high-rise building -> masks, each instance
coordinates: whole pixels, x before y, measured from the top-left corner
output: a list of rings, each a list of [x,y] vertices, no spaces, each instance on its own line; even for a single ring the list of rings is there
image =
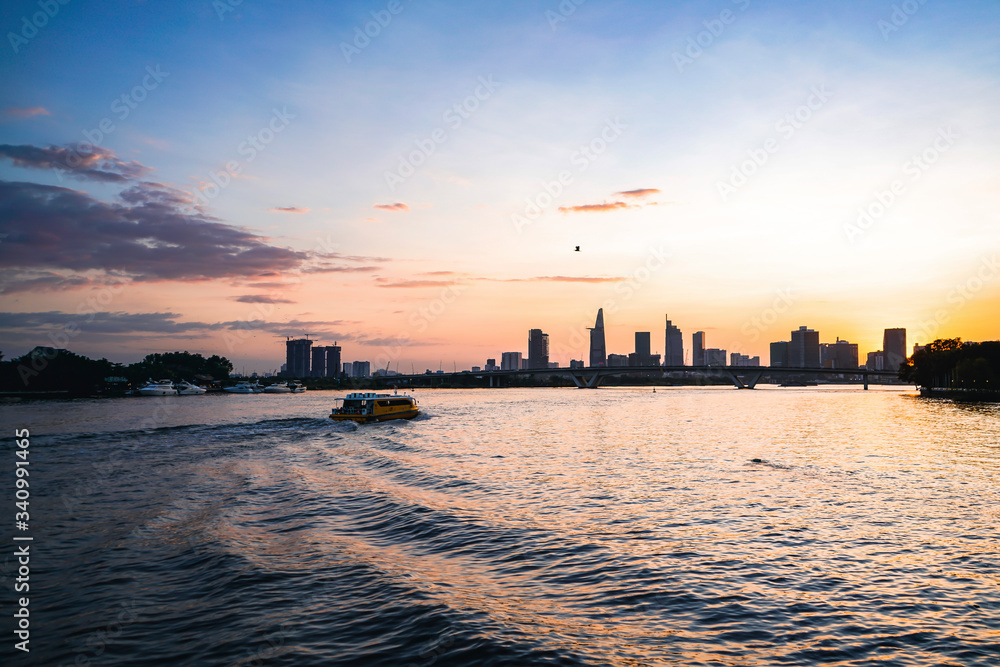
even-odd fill
[[[837,342],[821,344],[821,363],[824,368],[841,369],[858,369],[858,345],[843,341],[837,338]]]
[[[704,366],[727,366],[727,354],[726,350],[722,349],[709,348],[704,350]]]
[[[341,368],[340,347],[336,345],[330,346],[315,346],[311,348],[311,368],[310,375],[313,377],[338,377]]]
[[[770,367],[783,367],[788,365],[788,353],[789,343],[786,341],[770,342]]]
[[[868,370],[885,370],[884,359],[884,354],[882,350],[873,352],[869,352],[867,355],[867,359],[866,366]]]
[[[571,359],[570,361],[569,368],[574,369],[580,368],[581,369],[585,367],[585,364],[583,360],[575,360]]]
[[[756,367],[760,365],[760,360],[759,356],[750,357],[750,356],[735,352],[730,354],[730,366],[739,367]]]
[[[513,371],[522,370],[522,352],[503,352],[501,356],[501,370],[506,371]]]
[[[704,345],[705,339],[705,332],[700,331],[694,333],[692,337],[692,342],[693,358],[692,362],[694,366],[705,366],[705,349]]]
[[[646,366],[650,364],[650,349],[651,345],[650,338],[650,332],[635,332],[635,347],[636,361],[635,365],[640,366]]]
[[[370,361],[354,361],[352,364],[352,377],[359,378],[369,377],[371,375],[370,368]]]
[[[353,377],[353,364],[350,362],[343,362],[343,375],[348,378]]]
[[[597,315],[595,326],[590,329],[590,367],[602,366],[606,364],[606,351],[605,336],[603,314],[603,308],[600,308]]]
[[[895,371],[899,369],[900,365],[905,362],[907,357],[906,334],[906,328],[892,328],[884,330],[883,348],[885,370]]]
[[[613,354],[609,354],[607,357],[606,365],[610,367],[627,367],[629,364],[629,355]]]
[[[682,333],[678,327],[674,326],[667,315],[665,333],[664,366],[684,366],[684,354]]]
[[[499,370],[498,369],[495,358],[488,358],[484,367],[484,370],[488,372],[493,371]]]
[[[819,344],[819,333],[804,326],[800,326],[798,330],[792,331],[788,351],[788,366],[798,368],[821,368]]]
[[[313,341],[306,339],[295,339],[293,340],[286,340],[286,361],[288,376],[295,378],[301,378],[308,377],[310,373],[310,351]]]
[[[339,377],[341,366],[341,347],[335,344],[334,345],[326,347],[326,377]]]
[[[544,333],[539,329],[529,329],[528,346],[528,369],[544,369],[549,367],[549,362],[548,358],[549,350],[549,344],[548,335]],[[598,323],[602,322],[601,313],[598,317]]]
[[[326,373],[326,347],[322,346],[316,346],[311,348],[311,364],[310,375],[313,377],[324,377]]]

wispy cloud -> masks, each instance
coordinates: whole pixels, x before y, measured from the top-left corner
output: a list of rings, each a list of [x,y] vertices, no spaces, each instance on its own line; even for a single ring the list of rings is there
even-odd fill
[[[104,311],[82,315],[58,311],[39,312],[0,312],[0,330],[9,334],[21,333],[36,336],[41,332],[56,327],[61,328],[74,322],[82,332],[90,334],[147,334],[174,335],[192,333],[251,329],[281,336],[296,336],[305,331],[325,338],[348,340],[353,338],[351,334],[337,331],[332,328],[354,323],[341,320],[323,321],[304,321],[295,319],[283,322],[235,320],[218,322],[180,321],[181,314],[170,312],[135,313]]]
[[[655,194],[660,193],[660,190],[655,188],[639,188],[641,189],[636,189],[618,192],[614,195],[635,198],[640,198]]]
[[[601,283],[620,282],[627,279],[623,277],[607,276],[539,276],[523,278],[479,278],[479,280],[499,282],[539,282],[537,281],[552,282],[585,283]]]
[[[66,173],[76,178],[119,183],[126,183],[140,178],[153,170],[135,161],[125,162],[117,157],[112,150],[88,144],[70,144],[64,147],[52,146],[46,148],[30,145],[20,145],[0,144],[0,158],[9,158],[16,167],[54,170]]]
[[[365,272],[371,272],[379,270],[382,267],[373,265],[371,266],[312,266],[303,268],[300,272],[309,274],[318,273],[337,273],[344,272],[348,273]]]
[[[559,211],[564,213],[571,212],[604,212],[619,209],[629,208],[629,205],[624,202],[618,201],[598,204],[590,204],[566,207],[559,207]]]
[[[434,280],[404,280],[392,281],[388,279],[380,278],[376,278],[376,286],[388,288],[410,288],[439,287],[453,285],[456,281]]]
[[[39,115],[47,116],[51,116],[51,112],[43,107],[37,106],[35,107],[9,107],[4,110],[4,114],[7,115],[23,118],[28,118]]]
[[[283,303],[287,304],[296,303],[295,301],[269,295],[242,295],[233,299],[236,301],[246,303]]]
[[[386,204],[375,204],[374,208],[382,210],[395,211],[410,211],[409,206],[405,205],[407,204],[396,202],[398,203]]]
[[[284,213],[303,214],[307,213],[312,209],[303,207],[276,207],[268,210],[268,212],[277,213]]]

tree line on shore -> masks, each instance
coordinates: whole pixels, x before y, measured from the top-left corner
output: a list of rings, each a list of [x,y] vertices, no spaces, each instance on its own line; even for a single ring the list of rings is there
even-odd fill
[[[981,391],[1000,391],[1000,341],[964,342],[960,338],[936,340],[913,354],[900,368],[900,379],[927,389],[965,389]]]
[[[57,391],[84,395],[104,392],[109,385],[128,383],[134,385],[150,379],[198,380],[226,381],[233,369],[233,365],[227,358],[216,355],[205,358],[200,354],[185,352],[147,354],[141,361],[126,365],[109,361],[104,358],[96,360],[65,350],[37,347],[25,355],[6,361],[0,352],[0,392],[50,392]]]

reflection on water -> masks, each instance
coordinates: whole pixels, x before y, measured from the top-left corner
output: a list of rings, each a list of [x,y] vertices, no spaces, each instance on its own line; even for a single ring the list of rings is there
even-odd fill
[[[37,564],[37,661],[71,664],[596,664],[993,664],[1000,651],[1000,497],[1000,407],[921,399],[910,391],[838,389],[562,389],[417,391],[424,414],[416,420],[358,427],[324,420],[334,395],[172,397],[155,406],[140,399],[3,406],[4,421],[31,428]],[[145,423],[159,407],[156,429]]]

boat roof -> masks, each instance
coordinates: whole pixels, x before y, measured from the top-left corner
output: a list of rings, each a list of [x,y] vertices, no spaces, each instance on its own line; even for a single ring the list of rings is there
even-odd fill
[[[381,399],[388,398],[411,398],[410,396],[403,394],[393,394],[369,392],[353,392],[346,395],[344,399],[353,399],[357,400],[362,399],[370,399],[377,398]]]

